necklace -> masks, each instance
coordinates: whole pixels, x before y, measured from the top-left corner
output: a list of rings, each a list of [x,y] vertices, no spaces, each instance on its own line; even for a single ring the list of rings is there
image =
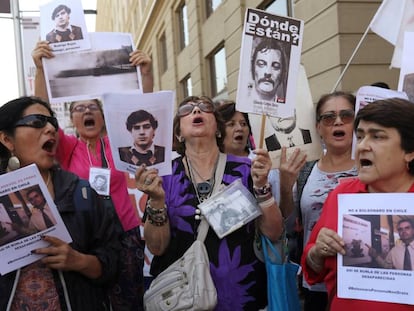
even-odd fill
[[[189,169],[190,177],[195,188],[197,197],[199,202],[201,203],[205,201],[210,195],[214,186],[215,180],[215,174],[217,167],[218,161],[218,157],[217,157],[213,171],[212,177],[210,179],[206,180],[202,177],[200,173],[191,165],[191,161],[190,161],[187,156],[186,159],[187,165]],[[195,183],[195,180],[193,172],[195,172],[200,179],[205,181],[203,181],[199,183]]]

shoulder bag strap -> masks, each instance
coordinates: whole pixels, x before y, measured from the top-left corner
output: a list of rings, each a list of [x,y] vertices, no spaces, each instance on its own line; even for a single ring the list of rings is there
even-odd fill
[[[219,153],[219,157],[217,167],[215,174],[215,180],[214,187],[212,193],[213,194],[217,192],[220,188],[224,173],[226,162],[227,155],[223,153]],[[204,241],[206,237],[208,231],[209,225],[205,218],[203,217],[202,216],[201,221],[198,230],[197,240],[202,241]]]
[[[101,154],[102,168],[108,168],[108,164],[106,160],[105,151],[104,152],[105,145],[103,139],[104,138],[100,138]]]

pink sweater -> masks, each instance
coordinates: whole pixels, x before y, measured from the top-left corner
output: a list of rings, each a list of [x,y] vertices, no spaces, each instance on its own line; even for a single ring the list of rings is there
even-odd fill
[[[101,148],[99,140],[96,143],[97,157],[91,154],[88,158],[87,143],[71,135],[65,135],[63,131],[59,128],[59,144],[56,157],[63,169],[67,170],[76,174],[80,177],[87,180],[89,179],[89,167],[102,167]],[[110,148],[108,137],[106,135],[104,138],[106,158],[111,169],[110,188],[110,192],[116,211],[125,231],[135,228],[139,225],[139,220],[136,212],[133,206],[127,190],[127,184],[125,174],[115,169],[112,154]]]

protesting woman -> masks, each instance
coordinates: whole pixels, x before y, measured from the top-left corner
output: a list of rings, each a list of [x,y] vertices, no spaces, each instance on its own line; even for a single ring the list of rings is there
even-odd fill
[[[404,310],[412,310],[412,306],[403,304],[365,300],[340,298],[337,295],[337,268],[337,254],[345,255],[345,244],[342,238],[338,234],[338,195],[344,193],[383,193],[414,192],[414,105],[406,100],[393,98],[391,99],[379,100],[369,104],[360,110],[355,118],[354,127],[357,138],[355,161],[358,169],[358,179],[352,179],[339,184],[328,196],[324,204],[321,216],[312,231],[302,257],[302,263],[305,279],[310,285],[321,282],[325,282],[328,293],[328,310],[342,311],[349,310],[373,310],[380,311],[391,310],[395,311]]]
[[[15,170],[17,166],[37,165],[43,179],[72,238],[73,242],[68,244],[51,235],[46,235],[42,238],[51,245],[49,247],[31,250],[37,254],[45,254],[44,258],[23,268],[0,277],[0,310],[109,310],[110,304],[107,292],[108,288],[115,280],[118,272],[119,254],[121,247],[115,226],[114,212],[103,208],[101,200],[85,181],[86,187],[77,187],[81,180],[75,175],[65,171],[54,164],[58,140],[58,123],[49,105],[38,98],[23,97],[7,103],[0,108],[0,143],[1,173],[4,173],[8,162]],[[76,198],[86,198],[85,203]]]
[[[124,231],[122,239],[121,270],[119,280],[111,291],[111,300],[114,311],[127,309],[142,310],[142,300],[144,289],[143,276],[144,254],[144,243],[141,239],[139,221],[136,210],[132,204],[128,191],[126,178],[124,173],[116,170],[114,164],[108,137],[105,131],[105,124],[101,102],[97,99],[74,101],[70,106],[70,118],[79,138],[72,135],[65,135],[62,129],[58,130],[60,142],[56,152],[56,157],[63,168],[87,180],[94,169],[98,168],[107,170],[109,178],[109,192],[105,195],[110,195],[120,221]],[[47,41],[39,41],[32,54],[37,69],[35,82],[36,88],[36,95],[47,98],[44,73],[41,60],[43,57],[50,58],[54,56]],[[143,91],[152,92],[152,84],[151,59],[144,53],[138,50],[131,53],[130,62],[136,66],[140,66],[143,83]]]
[[[197,206],[211,195],[224,134],[224,124],[210,99],[204,96],[198,97],[191,96],[185,99],[179,106],[174,121],[174,144],[177,151],[181,156],[175,159],[172,164],[172,175],[160,177],[155,169],[142,166],[136,172],[137,188],[149,195],[146,211],[144,233],[148,248],[155,255],[151,267],[152,274],[157,275],[182,255],[191,245],[195,239],[200,221],[200,211]],[[259,149],[254,151],[257,156],[252,161],[246,157],[238,157],[226,154],[226,162],[221,184],[227,185],[240,178],[244,186],[256,196],[263,214],[257,219],[246,224],[221,239],[216,234],[210,227],[205,242],[210,261],[210,272],[217,290],[218,302],[215,310],[257,310],[267,305],[265,264],[256,258],[253,249],[256,229],[273,241],[278,240],[283,230],[283,222],[280,210],[275,203],[266,177],[272,165],[267,152]]]

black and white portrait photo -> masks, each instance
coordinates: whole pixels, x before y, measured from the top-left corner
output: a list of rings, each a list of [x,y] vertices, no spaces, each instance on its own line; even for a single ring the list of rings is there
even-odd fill
[[[307,144],[312,143],[311,132],[309,129],[300,128],[297,123],[296,112],[293,116],[285,118],[272,117],[268,117],[268,122],[272,127],[274,129],[274,133],[269,136],[265,138],[266,147],[268,151],[280,150],[282,146],[289,147],[301,146]]]
[[[153,167],[158,169],[160,176],[171,173],[172,145],[173,111],[173,92],[169,91],[161,91],[163,92],[144,93],[142,94],[135,92],[112,93],[104,94],[103,99],[104,114],[114,162],[116,169],[134,174],[137,167],[144,164],[148,167]]]
[[[283,42],[268,38],[255,38],[253,42],[253,46],[250,67],[252,78],[252,84],[248,85],[250,95],[256,99],[281,103],[285,103],[287,81],[289,68],[290,45]]]
[[[165,158],[165,147],[155,144],[154,140],[158,126],[158,121],[150,112],[141,109],[133,112],[129,115],[126,121],[126,129],[130,132],[132,140],[131,142],[131,146],[121,147],[119,149],[120,160],[138,166],[144,164],[147,166],[151,166],[163,162]]]
[[[85,17],[81,1],[79,0],[55,0],[41,6],[40,7],[40,27],[42,39],[48,41],[55,55],[57,54],[68,53],[76,51],[86,50],[91,48],[91,44],[86,25]]]

